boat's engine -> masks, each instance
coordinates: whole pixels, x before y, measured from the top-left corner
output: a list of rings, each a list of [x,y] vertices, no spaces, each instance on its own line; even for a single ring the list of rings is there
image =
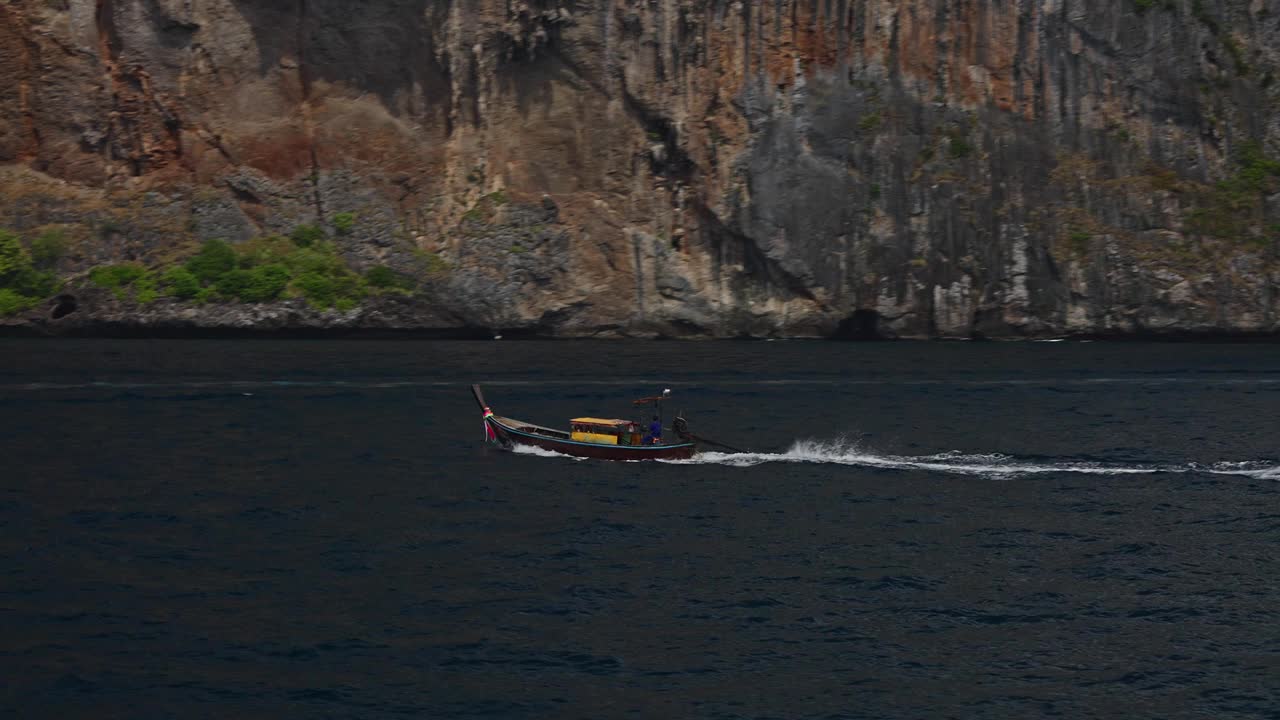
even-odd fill
[[[680,440],[684,441],[688,441],[692,438],[687,421],[682,415],[677,415],[672,422],[672,429]]]

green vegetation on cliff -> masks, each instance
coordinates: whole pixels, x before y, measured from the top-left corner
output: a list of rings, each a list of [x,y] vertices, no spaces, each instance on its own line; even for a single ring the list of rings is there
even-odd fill
[[[314,225],[301,225],[294,229],[290,237],[294,243],[301,247],[308,247],[313,244],[324,240],[326,236],[322,229]]]
[[[220,240],[208,240],[182,264],[152,269],[133,263],[96,267],[90,273],[90,280],[97,286],[111,290],[120,300],[132,299],[143,304],[165,297],[186,301],[207,302],[216,300],[261,303],[285,298],[302,297],[315,307],[349,310],[371,295],[387,293],[412,294],[417,283],[412,278],[381,266],[373,267],[364,277],[351,269],[320,230],[311,226],[301,226],[289,237],[272,236],[259,238],[234,246]]]
[[[290,298],[304,298],[315,308],[353,309],[370,296],[386,294],[413,295],[418,287],[417,279],[384,266],[373,266],[363,276],[348,265],[323,230],[312,226],[300,226],[288,237],[268,236],[235,245],[219,240],[208,240],[185,260],[152,267],[137,261],[91,267],[82,280],[69,280],[108,290],[120,301],[147,304],[166,297],[181,302],[203,303],[212,301],[261,303]],[[45,231],[26,241],[14,232],[0,229],[0,318],[33,308],[59,291],[62,284],[53,271],[66,250],[66,241],[59,232]],[[436,263],[424,262],[427,274],[439,274],[446,266],[431,254]]]
[[[332,224],[335,230],[341,235],[348,235],[354,230],[356,218],[355,214],[348,212],[344,212],[333,215]]]
[[[385,266],[379,266],[370,269],[365,275],[365,281],[369,287],[387,290],[398,289],[404,291],[411,291],[413,287],[413,282],[411,278],[396,272]]]
[[[147,270],[143,265],[133,263],[94,267],[90,273],[90,280],[97,286],[111,290],[117,298],[124,299],[136,282],[147,275]]]
[[[234,269],[237,265],[237,258],[235,250],[228,244],[219,240],[210,240],[205,243],[197,254],[186,262],[186,268],[199,280],[203,283],[210,284],[215,283],[224,275]]]
[[[58,285],[51,268],[60,253],[60,249],[50,247],[47,242],[38,245],[35,254],[25,246],[17,235],[11,232],[0,230],[0,316],[8,316],[34,306],[57,291]]]
[[[161,274],[161,279],[170,296],[180,299],[188,300],[197,298],[203,290],[199,278],[184,266],[176,266],[170,268]]]
[[[1192,229],[1201,234],[1226,239],[1258,243],[1265,242],[1265,238],[1254,235],[1252,230],[1265,195],[1275,190],[1280,173],[1280,161],[1267,157],[1262,146],[1257,142],[1245,144],[1238,153],[1239,168],[1234,174],[1201,194],[1197,206],[1188,217]]]

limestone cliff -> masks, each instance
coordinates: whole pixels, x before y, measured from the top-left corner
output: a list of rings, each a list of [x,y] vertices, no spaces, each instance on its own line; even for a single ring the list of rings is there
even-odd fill
[[[248,310],[235,304],[121,304],[103,293],[66,291],[51,321],[43,305],[18,319],[35,324],[247,325],[526,329],[553,335],[780,335],[1014,336],[1070,333],[1280,331],[1280,163],[1280,6],[1273,0],[504,0],[5,0],[0,5],[0,225],[28,235],[55,226],[73,240],[58,269],[72,284],[91,266],[129,259],[156,264],[188,253],[201,238],[243,241],[350,213],[357,221],[334,238],[354,268],[386,264],[421,279],[416,297],[324,313],[293,300]]]

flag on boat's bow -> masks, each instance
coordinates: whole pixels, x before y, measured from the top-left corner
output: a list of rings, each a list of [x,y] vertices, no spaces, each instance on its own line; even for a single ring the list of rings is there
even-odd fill
[[[483,420],[486,442],[495,442],[497,439],[496,434],[488,420],[489,418],[494,416],[494,414],[487,406],[484,410]]]

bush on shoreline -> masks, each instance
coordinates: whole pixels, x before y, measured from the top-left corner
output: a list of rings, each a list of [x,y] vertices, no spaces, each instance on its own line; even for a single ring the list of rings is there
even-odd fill
[[[32,307],[57,292],[58,283],[52,271],[38,269],[36,259],[15,233],[0,230],[0,316],[8,316]],[[57,259],[43,248],[39,251],[40,265],[51,266]]]
[[[187,302],[233,301],[259,303],[300,296],[314,307],[349,311],[371,295],[390,294],[413,295],[418,281],[384,266],[375,266],[362,275],[350,268],[321,228],[303,224],[288,236],[265,236],[234,246],[222,240],[206,240],[195,253],[180,263],[149,267],[135,261],[94,267],[88,273],[89,284],[109,291],[119,300],[147,304],[164,297]],[[65,239],[58,231],[47,231],[25,243],[16,233],[0,230],[0,317],[12,315],[35,306],[58,292],[61,286],[53,271],[66,249]],[[348,225],[345,217],[337,224]]]
[[[312,226],[300,226],[290,237],[272,236],[259,238],[234,246],[220,240],[206,241],[196,253],[180,265],[151,269],[132,263],[98,267],[91,270],[90,279],[95,285],[111,290],[118,299],[127,299],[131,292],[134,300],[145,304],[160,297],[199,302],[219,300],[259,303],[285,298],[303,297],[314,307],[351,310],[370,295],[393,293],[412,295],[416,283],[413,279],[382,266],[372,268],[364,277],[352,270],[320,231]]]

